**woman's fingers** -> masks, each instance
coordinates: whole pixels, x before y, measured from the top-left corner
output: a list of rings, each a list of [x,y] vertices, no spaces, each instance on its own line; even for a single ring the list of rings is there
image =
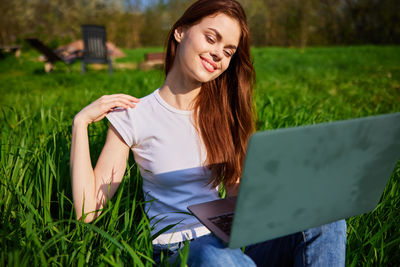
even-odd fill
[[[98,121],[102,119],[110,112],[116,108],[124,108],[122,109],[134,108],[140,100],[137,98],[124,94],[115,94],[113,95],[105,95],[101,97],[87,106],[83,109],[77,114],[77,118],[79,118],[87,123]]]
[[[104,98],[104,100],[109,100],[107,101],[115,100],[124,101],[126,103],[137,103],[141,100],[135,97],[123,94],[115,94],[113,95],[103,96]]]
[[[137,103],[138,102],[134,102],[122,97],[112,97],[110,98],[105,98],[101,101],[101,105],[103,106],[102,110],[108,110],[112,108],[118,107],[127,108],[133,108],[135,107],[135,103]]]
[[[98,121],[102,119],[110,112],[114,110],[118,107],[118,108],[122,108],[127,109],[133,106],[131,105],[133,104],[127,104],[126,101],[112,100],[114,101],[106,102],[108,103],[103,103],[101,107],[100,106],[101,111],[96,114],[92,120],[94,122]]]
[[[114,100],[107,105],[104,110],[111,110],[117,108],[122,108],[126,109],[130,108],[134,108],[136,106],[133,103],[119,100]]]
[[[112,94],[114,95],[109,95],[115,97],[120,97],[125,99],[129,101],[131,101],[137,103],[141,100],[137,98],[126,94]]]

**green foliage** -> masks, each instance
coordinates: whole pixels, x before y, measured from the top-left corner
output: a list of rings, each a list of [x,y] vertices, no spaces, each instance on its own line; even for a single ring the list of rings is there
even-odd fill
[[[81,24],[93,24],[106,26],[108,40],[121,47],[130,48],[145,46],[163,46],[168,32],[174,23],[194,0],[154,0],[150,1],[134,0],[76,0],[72,1],[62,0],[45,1],[41,0],[15,0],[11,1],[0,1],[0,45],[23,44],[24,38],[33,36],[39,38],[50,47],[55,48],[81,38]],[[294,46],[352,44],[398,44],[400,40],[400,2],[396,0],[339,0],[238,0],[243,6],[247,15],[253,45]]]
[[[116,70],[111,77],[106,70],[91,70],[81,76],[79,63],[73,64],[69,70],[59,63],[53,73],[47,74],[43,72],[43,64],[35,61],[37,53],[27,52],[17,59],[11,56],[0,61],[0,123],[0,178],[0,266],[51,265],[85,265],[116,266],[129,265],[152,266],[151,225],[144,209],[140,174],[131,156],[129,160],[126,175],[115,196],[109,201],[100,217],[89,225],[76,220],[73,208],[69,167],[69,154],[71,142],[71,124],[73,116],[83,107],[102,95],[122,92],[139,97],[147,95],[162,84],[164,76],[162,71]],[[257,109],[257,130],[271,129],[338,120],[400,111],[400,47],[366,47],[312,48],[308,49],[256,48],[252,50],[257,74],[257,81],[254,99]],[[400,165],[394,171],[378,206],[373,212],[348,219],[347,264],[353,266],[396,265],[400,264],[400,235],[398,228],[400,221]],[[103,120],[90,126],[89,133],[92,159],[95,163],[105,140],[107,121]],[[120,59],[125,62],[139,62],[147,50],[127,50],[128,58]],[[186,260],[188,251],[186,247],[182,252],[181,259]]]

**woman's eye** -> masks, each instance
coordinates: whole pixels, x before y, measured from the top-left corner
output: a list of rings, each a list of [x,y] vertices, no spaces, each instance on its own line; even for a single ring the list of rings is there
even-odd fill
[[[206,38],[208,42],[212,44],[216,42],[214,40],[211,36],[207,35],[206,35]]]
[[[224,52],[227,57],[231,57],[232,55],[233,54],[228,51],[224,51]]]

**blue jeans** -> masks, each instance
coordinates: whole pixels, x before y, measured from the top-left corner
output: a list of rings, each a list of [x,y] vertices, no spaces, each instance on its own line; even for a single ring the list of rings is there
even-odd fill
[[[336,222],[325,225],[279,238],[252,245],[245,248],[245,253],[240,249],[231,249],[222,244],[218,238],[211,234],[200,237],[191,241],[189,245],[189,256],[187,264],[190,266],[293,266],[345,266],[346,236],[346,223],[344,219]],[[169,262],[174,262],[179,261],[179,249],[183,247],[183,242],[166,245],[154,245],[154,258],[158,263],[161,252],[165,255],[169,254]]]

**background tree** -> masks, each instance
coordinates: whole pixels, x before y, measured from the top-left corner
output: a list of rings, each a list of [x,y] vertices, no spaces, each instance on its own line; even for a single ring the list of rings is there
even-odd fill
[[[0,45],[22,43],[24,38],[34,36],[39,38],[53,47],[81,38],[81,24],[94,24],[105,25],[107,29],[108,39],[121,47],[131,48],[141,46],[162,46],[172,24],[194,0],[54,0],[50,1],[36,0],[15,0],[11,1],[0,1]],[[396,0],[239,0],[243,5],[246,11],[251,30],[252,44],[256,46],[287,46],[328,45],[365,44],[400,44],[400,1]]]

